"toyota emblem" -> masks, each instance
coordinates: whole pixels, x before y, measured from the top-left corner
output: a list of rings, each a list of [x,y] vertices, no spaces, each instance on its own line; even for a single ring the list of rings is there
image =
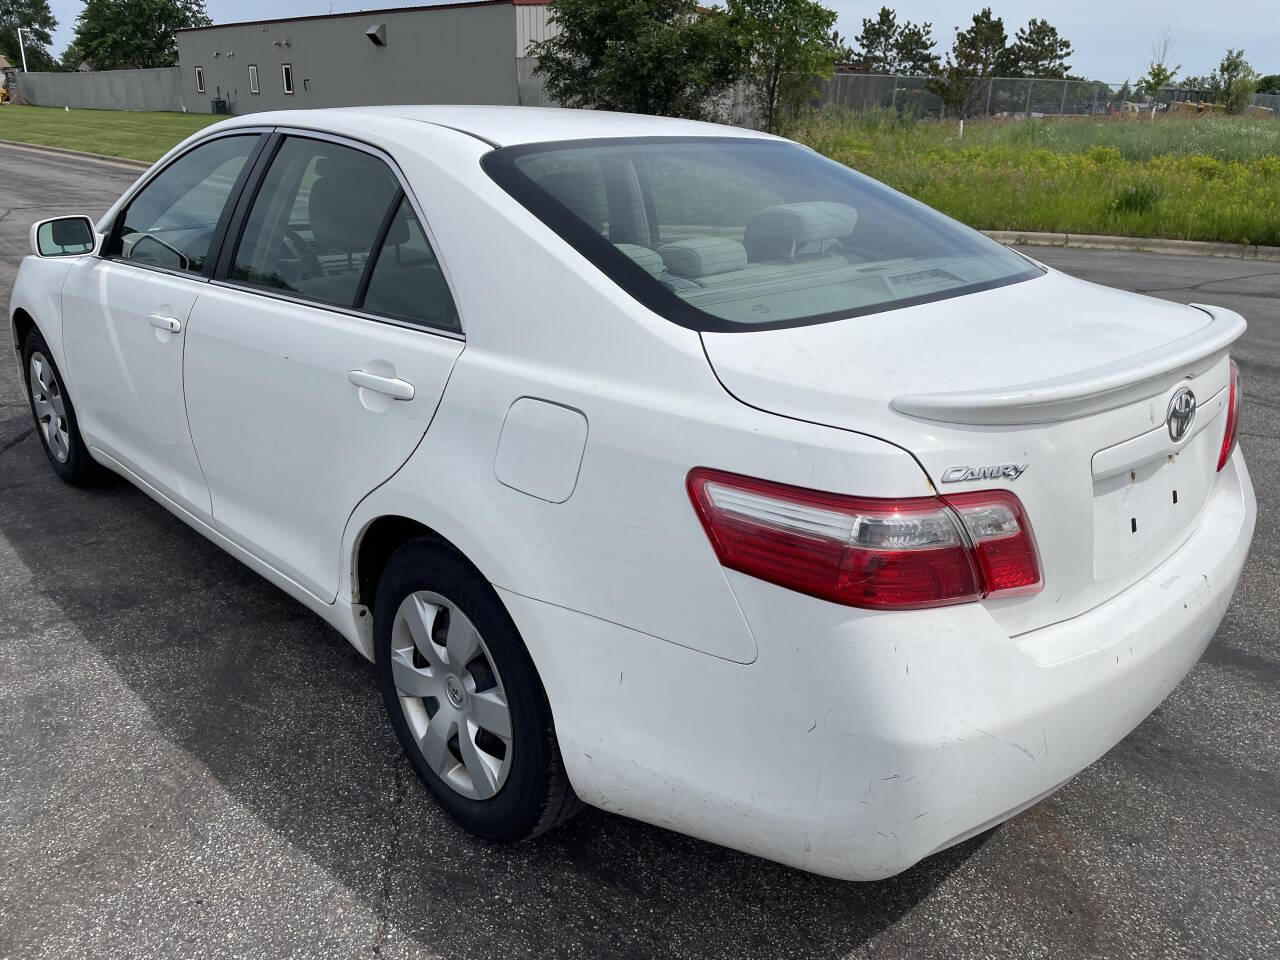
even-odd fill
[[[1169,436],[1175,443],[1183,440],[1188,434],[1196,412],[1197,403],[1194,393],[1188,388],[1184,387],[1175,393],[1169,404],[1166,420]]]

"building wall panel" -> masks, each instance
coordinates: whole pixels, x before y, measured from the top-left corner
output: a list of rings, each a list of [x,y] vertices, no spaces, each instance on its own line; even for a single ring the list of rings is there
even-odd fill
[[[403,103],[516,104],[516,74],[513,51],[516,40],[514,8],[509,2],[435,9],[391,10],[273,22],[222,25],[177,33],[184,99],[197,110],[208,111],[213,97],[225,97],[232,113],[245,114],[264,110]],[[366,37],[366,31],[379,23],[386,26],[386,46],[378,47]],[[282,64],[293,66],[294,94],[284,93]],[[260,94],[250,93],[248,65],[258,67]],[[195,91],[195,66],[204,68],[205,93]]]

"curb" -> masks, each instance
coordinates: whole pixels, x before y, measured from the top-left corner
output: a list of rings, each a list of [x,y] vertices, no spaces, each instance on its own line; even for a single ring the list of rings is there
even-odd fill
[[[1005,245],[1045,246],[1082,249],[1109,250],[1276,261],[1280,261],[1280,247],[1169,239],[997,230],[982,230],[985,235]],[[64,148],[0,139],[0,145],[63,157],[87,159],[144,171],[152,165],[148,162]]]
[[[1280,247],[1182,240],[1094,235],[1076,235],[1059,233],[983,230],[985,235],[1005,245],[1049,246],[1084,249],[1129,251],[1166,254],[1280,261]]]
[[[127,167],[131,169],[144,170],[150,167],[152,163],[125,158],[38,144],[34,144],[4,139],[0,139],[0,146],[13,147],[36,152],[71,158],[88,159]]]

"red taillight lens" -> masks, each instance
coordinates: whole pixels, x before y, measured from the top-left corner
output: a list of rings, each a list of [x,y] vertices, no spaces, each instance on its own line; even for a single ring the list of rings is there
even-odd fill
[[[1230,363],[1229,404],[1227,412],[1227,420],[1217,470],[1221,471],[1226,465],[1235,449],[1238,436],[1237,431],[1242,400],[1242,391],[1237,364],[1232,359]]]
[[[993,490],[950,495],[942,498],[961,518],[973,545],[984,581],[986,593],[1006,595],[1036,592],[1042,587],[1036,544],[1031,528],[1018,498],[1007,491]]]
[[[912,609],[976,600],[990,594],[1038,590],[1041,582],[1034,540],[1018,499],[1005,491],[969,493],[947,498],[872,499],[824,493],[698,467],[687,476],[690,498],[722,565],[797,591],[847,605],[883,609]]]

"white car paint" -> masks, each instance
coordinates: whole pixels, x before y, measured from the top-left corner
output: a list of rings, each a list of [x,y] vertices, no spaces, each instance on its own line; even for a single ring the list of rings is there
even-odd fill
[[[148,272],[95,258],[23,261],[9,308],[36,320],[65,378],[93,454],[324,618],[370,656],[369,609],[355,566],[364,533],[382,517],[409,517],[446,537],[493,583],[524,638],[548,693],[570,782],[588,803],[809,870],[846,879],[883,878],[1028,806],[1099,757],[1150,712],[1192,666],[1222,617],[1247,553],[1257,509],[1241,451],[1214,473],[1224,427],[1229,348],[1244,322],[1228,311],[1183,307],[1105,290],[1058,274],[853,321],[737,334],[702,333],[671,323],[635,301],[488,177],[479,160],[497,145],[599,137],[764,135],[689,122],[591,112],[473,107],[385,107],[253,115],[208,128],[187,143],[230,129],[280,126],[354,138],[390,156],[424,217],[462,319],[465,340],[195,279],[117,281],[113,271]],[[955,486],[1016,492],[1039,540],[1044,591],[923,610],[881,611],[839,606],[721,567],[685,491],[686,475],[698,465],[837,494],[882,498],[933,497],[948,467],[1025,463],[1022,474]],[[1189,377],[1203,403],[1198,432],[1171,456],[1161,435],[1168,398]],[[352,371],[413,384],[410,400],[372,393],[350,379]],[[1127,540],[1115,528],[1140,514],[1142,536]],[[1160,509],[1171,489],[1181,489],[1182,513]],[[180,321],[177,332],[151,324],[152,313]],[[98,223],[105,232],[128,195]]]

